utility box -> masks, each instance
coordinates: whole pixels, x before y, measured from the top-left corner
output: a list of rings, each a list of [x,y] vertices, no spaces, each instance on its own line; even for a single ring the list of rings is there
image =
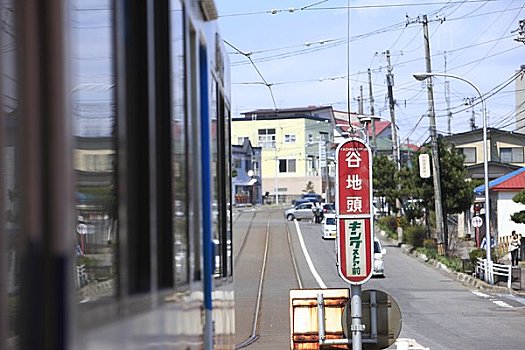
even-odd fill
[[[326,339],[344,339],[344,337],[341,319],[345,306],[349,299],[350,293],[349,289],[303,289],[299,290],[290,290],[290,298],[289,300],[291,340],[290,345],[291,350],[299,350],[320,349],[319,342],[318,313],[317,298],[318,294],[323,294],[325,313],[325,331]],[[348,345],[332,345],[328,347],[323,346],[323,349],[348,349]]]

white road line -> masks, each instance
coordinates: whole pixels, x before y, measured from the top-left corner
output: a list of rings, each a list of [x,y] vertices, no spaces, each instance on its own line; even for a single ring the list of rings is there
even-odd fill
[[[501,307],[506,308],[512,308],[514,307],[505,302],[498,300],[493,300],[493,303]]]
[[[513,306],[503,301],[495,299],[491,296],[481,292],[475,291],[471,291],[473,294],[486,299],[490,299],[490,301],[497,305],[497,306],[505,308],[513,308]]]
[[[484,293],[476,291],[472,291],[473,294],[484,298],[490,298],[490,296]]]
[[[306,260],[311,272],[316,280],[321,289],[326,289],[327,287],[316,270],[314,265],[309,254],[305,245],[301,230],[300,231],[299,225],[297,220],[294,220],[296,228],[296,232],[301,245],[302,250]]]

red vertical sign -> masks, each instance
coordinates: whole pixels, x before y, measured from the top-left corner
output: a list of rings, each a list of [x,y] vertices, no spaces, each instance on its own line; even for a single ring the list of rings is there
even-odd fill
[[[347,282],[353,284],[361,284],[367,281],[372,275],[373,255],[373,213],[371,209],[372,197],[372,161],[370,149],[361,139],[349,139],[337,147],[336,154],[337,165],[336,184],[337,189],[336,198],[336,209],[338,217],[338,233],[337,244],[338,248],[339,274]]]

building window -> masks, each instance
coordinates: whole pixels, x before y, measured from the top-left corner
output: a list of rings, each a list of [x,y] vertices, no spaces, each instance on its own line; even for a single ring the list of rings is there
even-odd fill
[[[322,141],[328,141],[328,136],[329,134],[325,132],[320,132],[320,136],[319,137],[321,138],[318,138]]]
[[[242,159],[234,158],[232,159],[233,167],[240,170],[241,166]]]
[[[317,174],[317,172],[315,168],[315,161],[314,157],[310,156],[309,155],[306,159],[306,162],[307,176],[316,176]]]
[[[465,158],[464,162],[467,163],[476,163],[476,148],[474,147],[465,147],[457,149],[463,154]]]
[[[273,129],[259,129],[258,132],[258,146],[264,148],[275,148],[276,135],[274,127]]]
[[[504,147],[500,148],[500,161],[503,163],[523,163],[524,161],[524,149],[521,147],[507,147],[503,148]]]
[[[308,134],[307,137],[307,142],[312,142],[314,141],[313,134]]]
[[[296,160],[294,159],[280,159],[279,162],[279,172],[282,173],[295,173],[296,171]]]
[[[241,136],[243,137],[238,137],[238,139],[237,144],[239,145],[243,145],[245,140],[249,140],[249,137],[245,136]]]
[[[296,141],[296,135],[294,134],[286,134],[284,140],[284,142],[289,144],[291,143],[295,143]]]

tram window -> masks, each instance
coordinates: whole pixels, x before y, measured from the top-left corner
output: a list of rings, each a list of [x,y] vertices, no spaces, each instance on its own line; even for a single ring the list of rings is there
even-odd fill
[[[117,211],[116,182],[115,111],[113,62],[112,37],[112,1],[101,1],[96,8],[83,1],[76,0],[72,12],[72,31],[77,40],[72,40],[73,86],[73,97],[74,159],[74,169],[76,173],[76,202],[75,263],[74,278],[79,297],[78,302],[89,304],[104,298],[117,296],[116,281],[118,276],[117,259],[118,240],[117,235]],[[97,288],[89,287],[97,284]]]
[[[184,49],[185,45],[184,28],[184,13],[180,0],[172,0],[171,5],[171,45],[172,105],[172,146],[173,182],[173,219],[174,265],[175,284],[178,288],[189,283],[189,258],[188,197],[188,159],[186,154],[188,147],[187,143],[188,121],[188,114],[186,106],[186,70]]]
[[[0,169],[2,169],[2,190],[0,191],[2,204],[0,207],[5,211],[1,223],[0,254],[6,266],[0,270],[0,292],[1,298],[7,297],[7,299],[0,300],[0,304],[5,307],[3,314],[7,316],[5,329],[0,330],[0,334],[6,334],[9,343],[19,335],[15,325],[19,322],[21,306],[19,302],[20,298],[21,275],[22,237],[21,225],[24,218],[20,210],[22,194],[19,181],[21,177],[20,166],[20,152],[21,141],[19,137],[18,129],[21,125],[20,116],[16,112],[19,108],[16,87],[18,78],[14,63],[17,59],[17,55],[12,38],[18,36],[14,31],[15,26],[14,2],[4,4],[5,17],[1,35],[3,47],[7,45],[12,49],[0,51],[0,71],[3,77],[2,84],[2,92],[0,99],[2,115],[2,135],[7,135],[6,139],[2,142],[0,158]],[[0,322],[0,327],[5,323]],[[1,338],[2,343],[6,340]],[[4,266],[1,262],[0,266]]]

